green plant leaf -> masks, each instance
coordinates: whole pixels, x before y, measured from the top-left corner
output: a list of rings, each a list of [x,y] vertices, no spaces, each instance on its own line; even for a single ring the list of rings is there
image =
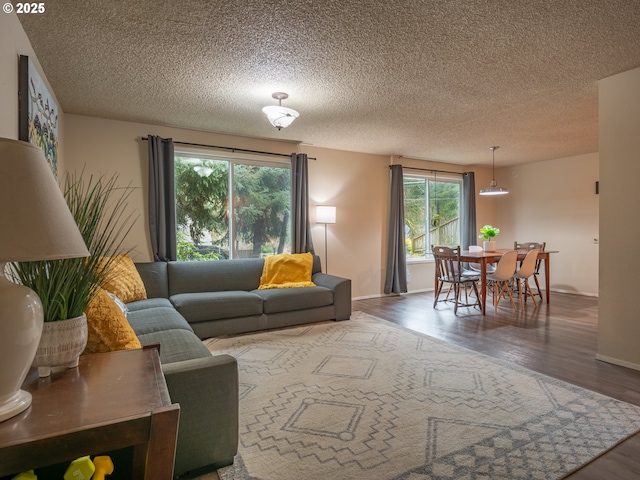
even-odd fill
[[[54,321],[72,318],[82,315],[102,284],[109,280],[113,267],[113,256],[118,253],[125,253],[121,250],[123,241],[136,221],[128,210],[127,200],[133,191],[132,186],[122,187],[117,186],[118,175],[114,175],[108,178],[100,175],[96,180],[92,175],[85,179],[82,172],[78,174],[67,173],[62,189],[66,201],[90,253],[90,257],[34,262],[18,262],[12,264],[12,275],[14,280],[27,286],[36,292],[41,299],[45,321]]]

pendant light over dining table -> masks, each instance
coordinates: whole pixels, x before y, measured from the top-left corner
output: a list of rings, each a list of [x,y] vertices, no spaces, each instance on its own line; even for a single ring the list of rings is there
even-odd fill
[[[490,195],[505,195],[509,193],[508,189],[498,186],[495,177],[495,150],[499,148],[499,146],[491,146],[490,149],[493,153],[492,174],[492,179],[489,187],[480,190],[479,195],[487,196]]]

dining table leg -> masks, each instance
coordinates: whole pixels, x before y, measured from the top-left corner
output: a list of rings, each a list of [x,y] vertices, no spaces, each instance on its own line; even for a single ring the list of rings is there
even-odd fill
[[[483,257],[480,262],[481,266],[481,306],[482,314],[486,316],[486,309],[487,287],[487,261],[486,257]]]
[[[550,255],[548,255],[544,258],[545,278],[545,279],[546,301],[548,305],[550,302],[550,283],[549,285],[550,279]]]

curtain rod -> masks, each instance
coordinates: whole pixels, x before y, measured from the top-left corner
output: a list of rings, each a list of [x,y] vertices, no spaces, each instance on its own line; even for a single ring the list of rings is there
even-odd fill
[[[190,146],[210,148],[218,149],[227,150],[234,152],[251,153],[265,155],[279,156],[286,157],[290,157],[290,154],[285,154],[245,149],[230,147],[216,146],[212,145],[192,143],[186,142],[175,141],[172,143],[181,145]],[[144,141],[148,141],[148,137],[140,137]],[[316,158],[312,157],[308,157],[308,160],[316,160]],[[161,141],[166,142],[166,138]]]
[[[456,172],[440,170],[415,167],[405,167],[401,165],[404,169],[415,170],[424,171],[434,173],[438,173],[453,174],[462,176],[467,172]],[[389,165],[389,169],[390,168],[394,165]]]

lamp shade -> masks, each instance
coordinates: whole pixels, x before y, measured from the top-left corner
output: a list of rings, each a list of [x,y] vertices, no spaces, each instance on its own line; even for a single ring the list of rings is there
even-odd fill
[[[0,223],[2,230],[0,237],[0,262],[34,261],[81,257],[89,256],[89,252],[42,151],[38,147],[26,142],[0,138]]]
[[[337,210],[335,206],[321,205],[316,206],[316,223],[323,224],[332,224],[336,223],[336,210]]]
[[[495,195],[505,195],[509,193],[508,189],[498,186],[494,178],[491,182],[489,187],[480,190],[479,194],[484,196]]]
[[[273,105],[264,107],[262,110],[271,124],[279,130],[288,127],[300,114],[296,111],[286,107]]]

